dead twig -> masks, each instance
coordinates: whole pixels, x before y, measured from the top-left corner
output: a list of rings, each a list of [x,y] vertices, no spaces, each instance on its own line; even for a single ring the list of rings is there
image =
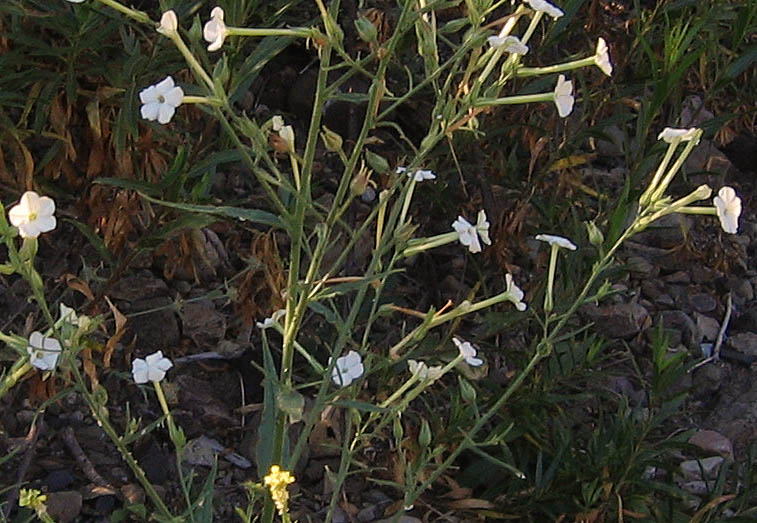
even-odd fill
[[[67,427],[62,431],[61,436],[64,442],[89,481],[99,486],[111,489],[115,492],[116,490],[110,483],[97,472],[94,466],[80,446],[71,427]]]
[[[25,453],[18,471],[16,483],[9,492],[6,499],[7,503],[2,509],[4,518],[8,518],[11,509],[17,505],[20,487],[24,482],[24,478],[30,466],[36,451],[36,447],[40,434],[44,431],[45,427],[42,415],[40,415],[32,424],[26,436],[22,445]]]

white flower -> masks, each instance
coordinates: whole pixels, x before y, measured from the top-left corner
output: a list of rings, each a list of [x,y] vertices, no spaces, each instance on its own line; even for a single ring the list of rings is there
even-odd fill
[[[658,136],[659,141],[661,139],[668,143],[684,141],[690,141],[697,138],[699,129],[696,128],[684,129],[665,127]]]
[[[596,49],[595,54],[595,60],[597,67],[599,67],[604,74],[608,76],[611,76],[613,69],[612,65],[610,61],[609,50],[605,40],[601,36],[598,40]]]
[[[11,224],[19,229],[19,233],[22,238],[37,238],[40,233],[53,230],[56,226],[56,219],[54,215],[55,209],[55,202],[50,198],[45,196],[41,198],[35,191],[27,191],[22,195],[18,204],[12,207],[9,211],[9,220]]]
[[[506,292],[510,294],[511,297],[510,300],[515,306],[517,310],[521,311],[525,311],[527,307],[526,303],[522,301],[524,297],[524,293],[514,282],[513,278],[511,274],[507,273],[506,276]]]
[[[406,167],[400,166],[396,166],[396,173],[399,174],[405,173],[409,177],[413,177],[416,182],[421,182],[427,180],[432,180],[436,178],[436,174],[430,170],[419,169],[412,171],[408,171]]]
[[[86,0],[67,0],[68,2],[73,3],[82,3]]]
[[[208,51],[215,51],[221,48],[228,33],[228,30],[224,22],[224,12],[222,8],[217,6],[211,12],[211,18],[205,25],[203,31],[203,36],[206,41],[210,43],[208,47]]]
[[[408,367],[411,373],[422,380],[430,379],[432,382],[438,379],[443,375],[441,366],[428,367],[424,362],[419,362],[415,360],[408,360]]]
[[[533,10],[543,12],[548,15],[555,19],[556,19],[564,15],[563,11],[545,0],[525,0]]]
[[[28,341],[27,350],[30,357],[30,363],[39,370],[45,371],[49,371],[55,368],[58,358],[62,350],[61,344],[54,338],[44,336],[41,332],[36,331],[31,333]]]
[[[161,18],[159,27],[157,29],[158,32],[166,36],[172,36],[178,32],[178,20],[176,15],[173,10],[169,10],[164,12]]]
[[[140,99],[143,104],[141,108],[141,114],[144,119],[151,121],[158,120],[159,123],[164,124],[168,123],[173,117],[176,108],[182,103],[184,95],[183,91],[181,87],[175,86],[172,77],[168,76],[158,84],[152,85],[140,92]]]
[[[337,359],[332,371],[332,381],[337,385],[341,387],[349,386],[352,382],[362,376],[364,372],[364,366],[362,362],[362,358],[360,354],[351,350],[344,356]],[[331,358],[329,358],[329,364],[331,364]]]
[[[475,226],[471,224],[464,218],[460,216],[452,223],[452,227],[459,234],[459,240],[461,244],[468,247],[471,253],[476,253],[481,252],[482,248],[478,237],[487,245],[491,245],[491,241],[488,233],[490,225],[486,217],[485,211],[483,209],[478,212],[477,221]]]
[[[535,237],[536,240],[547,242],[550,246],[555,245],[561,248],[565,248],[571,250],[576,250],[576,245],[566,238],[560,236],[547,234],[540,234]]]
[[[279,115],[272,116],[272,129],[277,132],[279,136],[286,144],[289,151],[294,153],[294,143],[295,137],[293,129],[291,125],[284,125],[284,119]]]
[[[731,234],[737,233],[738,229],[738,219],[741,213],[741,199],[736,194],[734,189],[725,185],[719,190],[718,195],[714,197],[713,202],[716,208],[719,220],[724,231]]]
[[[470,342],[463,342],[457,338],[453,337],[453,341],[457,347],[460,353],[468,365],[476,367],[480,366],[484,363],[482,359],[476,357],[477,351]]]
[[[558,110],[559,116],[563,118],[571,114],[574,103],[573,90],[572,81],[566,81],[564,75],[559,75],[557,83],[554,92],[554,101]]]
[[[61,302],[59,305],[60,311],[60,317],[57,323],[59,322],[62,324],[69,324],[75,327],[79,327],[79,319],[75,309],[69,307],[65,304]]]
[[[144,359],[138,358],[133,361],[132,368],[132,373],[135,383],[140,384],[147,383],[148,381],[159,382],[165,377],[166,371],[170,369],[173,365],[170,359],[164,357],[161,351],[157,351]]]
[[[286,309],[279,309],[273,313],[271,317],[266,318],[263,322],[256,322],[256,326],[261,329],[266,329],[271,327],[281,318],[286,314]]]
[[[528,53],[529,47],[522,43],[520,39],[514,36],[507,36],[503,37],[499,36],[490,36],[487,40],[489,44],[492,48],[502,48],[504,52],[515,54],[524,55]]]

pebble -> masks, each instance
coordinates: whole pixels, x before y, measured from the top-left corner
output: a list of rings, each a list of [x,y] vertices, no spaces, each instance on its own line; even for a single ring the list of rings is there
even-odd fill
[[[717,338],[719,332],[720,326],[717,320],[695,311],[693,315],[697,327],[703,335],[703,339],[714,342]]]
[[[718,432],[713,430],[700,430],[689,439],[689,443],[698,447],[706,452],[719,455],[729,460],[733,461],[733,446],[730,440]]]
[[[49,492],[53,492],[65,490],[67,488],[74,482],[74,477],[68,469],[63,469],[50,471],[43,482],[46,485]]]
[[[581,310],[591,321],[595,322],[595,327],[603,334],[613,339],[628,338],[636,335],[648,326],[649,320],[649,314],[644,307],[636,303],[629,303],[625,304],[616,304],[600,307],[592,305],[584,306]]]
[[[748,356],[757,357],[757,334],[750,332],[745,332],[743,333],[738,333],[728,338],[727,345],[731,348]]]
[[[686,481],[699,481],[709,479],[714,479],[717,477],[720,467],[725,460],[720,456],[707,457],[707,458],[688,460],[682,462],[679,467],[681,474]]]
[[[46,503],[48,513],[56,523],[68,523],[75,520],[79,515],[81,511],[83,498],[81,493],[74,491],[48,492]]]
[[[717,307],[717,300],[709,294],[703,293],[694,294],[689,297],[689,302],[694,311],[701,313],[705,313],[714,311]]]
[[[702,341],[702,334],[693,320],[687,314],[682,311],[661,311],[657,318],[657,324],[661,323],[666,331],[669,329],[673,337],[670,341],[671,346],[676,346],[674,338],[676,333],[680,333],[680,343],[682,343],[689,349],[695,351],[699,351],[699,346]]]

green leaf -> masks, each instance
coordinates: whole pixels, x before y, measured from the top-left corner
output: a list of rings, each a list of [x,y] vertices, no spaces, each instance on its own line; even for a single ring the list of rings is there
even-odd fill
[[[218,206],[170,202],[151,197],[141,193],[141,196],[152,203],[189,212],[204,213],[229,218],[233,218],[269,226],[283,228],[283,225],[279,217],[271,213],[255,209],[250,209],[228,206]]]
[[[65,219],[65,222],[72,224],[87,240],[97,252],[100,256],[109,266],[113,266],[113,259],[109,250],[101,237],[97,235],[91,227],[77,220],[71,219]]]
[[[305,399],[303,395],[298,392],[291,389],[282,387],[277,391],[276,398],[276,404],[278,409],[286,413],[289,417],[291,423],[296,423],[302,419],[305,405]]]

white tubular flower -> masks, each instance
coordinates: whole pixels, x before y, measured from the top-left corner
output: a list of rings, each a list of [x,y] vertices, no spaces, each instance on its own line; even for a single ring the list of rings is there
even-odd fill
[[[218,6],[211,11],[211,18],[205,25],[203,31],[203,36],[206,41],[210,43],[208,47],[208,51],[215,51],[221,48],[228,33],[228,30],[224,22],[224,12],[222,8]]]
[[[48,232],[54,229],[57,223],[54,215],[55,209],[55,201],[47,196],[41,197],[34,191],[27,191],[22,196],[18,204],[12,207],[9,211],[9,220],[12,225],[18,228],[21,238],[37,238],[41,232]]]
[[[734,189],[728,186],[724,186],[719,190],[718,195],[714,197],[713,202],[717,211],[717,215],[720,221],[721,226],[726,233],[735,234],[738,232],[738,219],[741,213],[742,208],[741,204],[741,200],[736,194]]]
[[[568,116],[572,111],[574,103],[573,90],[572,81],[566,81],[565,77],[562,74],[558,76],[558,80],[554,92],[554,102],[557,107],[559,116],[564,118]]]
[[[138,358],[133,361],[132,368],[132,373],[135,383],[139,384],[143,384],[149,381],[154,382],[159,382],[164,378],[166,373],[173,365],[170,359],[163,356],[162,351],[157,351],[144,359]]]
[[[86,0],[67,0],[68,2],[73,3],[82,3]]]
[[[75,309],[69,307],[65,304],[61,302],[59,305],[60,313],[60,317],[58,321],[62,324],[68,324],[75,327],[79,327],[79,319]]]
[[[432,382],[438,379],[443,375],[441,366],[428,367],[424,362],[419,362],[415,360],[408,360],[408,367],[411,373],[422,380],[430,379]]]
[[[406,167],[400,166],[396,166],[396,174],[401,174],[405,173],[409,177],[413,177],[416,182],[421,182],[427,180],[432,180],[436,178],[436,175],[433,171],[429,170],[420,169],[412,171],[408,171]]]
[[[281,318],[286,314],[286,309],[279,309],[273,313],[271,317],[266,318],[263,322],[256,322],[256,326],[261,329],[266,329],[271,327]]]
[[[501,48],[505,52],[513,54],[525,55],[529,52],[529,47],[521,42],[520,38],[513,36],[507,36],[503,37],[499,36],[490,36],[487,40],[490,46],[496,49]]]
[[[461,244],[468,247],[471,253],[477,253],[483,251],[478,237],[487,245],[491,245],[491,241],[488,233],[490,225],[486,217],[485,211],[483,209],[478,212],[477,221],[475,226],[471,224],[464,218],[460,215],[452,224],[453,229],[459,234],[459,240]]]
[[[577,247],[568,239],[560,236],[547,234],[540,234],[535,237],[536,240],[547,242],[550,246],[555,245],[561,248],[565,248],[570,250],[575,251]]]
[[[556,19],[564,15],[563,11],[545,0],[525,0],[528,5],[533,9],[544,13],[550,16],[554,19]]]
[[[337,385],[341,387],[345,387],[350,385],[354,381],[363,375],[364,371],[364,367],[361,355],[356,352],[351,350],[344,356],[337,359],[332,371],[332,381]],[[331,357],[328,362],[331,364]]]
[[[183,101],[184,94],[181,87],[175,86],[172,77],[168,76],[158,84],[152,85],[140,92],[140,99],[143,104],[141,108],[141,114],[143,118],[149,121],[157,120],[160,124],[167,124],[172,118],[176,109]]]
[[[694,140],[698,135],[699,128],[684,129],[665,127],[658,136],[658,140],[662,140],[669,143]]]
[[[609,49],[604,39],[600,37],[598,40],[595,55],[595,61],[598,68],[607,76],[611,76],[613,69],[611,62],[610,63]]]
[[[61,344],[54,338],[44,336],[41,332],[36,331],[31,333],[28,341],[27,350],[30,357],[30,363],[39,370],[46,371],[50,371],[54,369],[57,363],[58,358],[62,350]]]
[[[506,292],[510,294],[511,297],[510,300],[518,311],[525,311],[527,308],[527,304],[522,301],[524,297],[524,293],[515,283],[513,278],[511,274],[507,273],[506,276]]]
[[[294,152],[294,143],[295,137],[293,129],[291,125],[284,125],[284,120],[280,115],[276,115],[271,118],[273,132],[277,132],[279,136],[285,143],[289,152]],[[279,152],[285,152],[284,150]]]
[[[156,29],[159,33],[169,37],[178,33],[178,20],[176,15],[173,10],[168,10],[162,15],[159,27]]]
[[[453,337],[453,341],[457,347],[460,353],[468,365],[475,367],[481,366],[484,362],[482,359],[476,357],[477,351],[470,342],[463,342],[457,338]]]

